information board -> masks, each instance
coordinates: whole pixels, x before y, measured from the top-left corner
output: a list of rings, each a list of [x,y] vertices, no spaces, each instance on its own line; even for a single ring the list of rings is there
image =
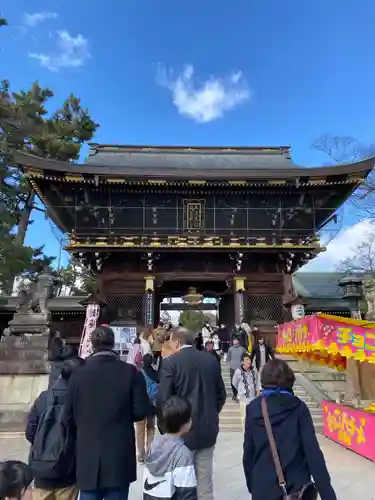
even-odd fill
[[[135,326],[110,326],[115,334],[115,349],[119,351],[128,350],[132,345],[136,337],[137,330]]]

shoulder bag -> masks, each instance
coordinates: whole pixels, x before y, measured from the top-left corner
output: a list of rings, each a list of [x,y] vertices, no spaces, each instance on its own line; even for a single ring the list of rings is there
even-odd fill
[[[318,496],[318,493],[314,484],[310,482],[305,485],[297,492],[288,494],[287,490],[287,486],[283,472],[279,456],[270,421],[265,397],[261,397],[261,407],[268,439],[277,476],[280,487],[283,493],[283,500],[317,500]]]

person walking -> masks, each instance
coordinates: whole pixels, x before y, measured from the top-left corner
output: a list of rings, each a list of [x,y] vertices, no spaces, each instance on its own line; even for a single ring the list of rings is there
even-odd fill
[[[73,357],[64,361],[60,371],[60,375],[53,387],[45,391],[42,391],[36,399],[28,415],[25,436],[27,440],[33,446],[39,425],[45,412],[46,412],[49,402],[53,402],[54,405],[64,405],[68,389],[69,380],[73,372],[84,365],[84,359],[77,357]],[[33,471],[34,475],[34,500],[75,500],[79,494],[75,484],[76,475],[73,467],[69,472],[54,478],[46,478],[43,474]],[[74,463],[74,456],[73,458],[70,462]]]
[[[138,334],[134,340],[133,344],[129,350],[126,360],[127,363],[132,365],[134,366],[139,370],[141,369],[143,361],[143,353],[141,345],[141,340],[139,335]]]
[[[193,452],[195,469],[197,480],[198,500],[213,500],[213,485],[212,481],[213,465],[213,455],[219,429],[219,415],[226,401],[226,393],[219,365],[211,354],[192,348],[194,335],[184,328],[180,328],[172,333],[170,342],[176,352],[164,360],[160,375],[158,404],[159,408],[172,396],[176,395],[188,401],[192,409],[192,428],[185,436],[184,440],[189,449]]]
[[[136,440],[138,455],[138,463],[144,463],[144,458],[148,451],[155,434],[156,399],[158,388],[158,371],[153,366],[153,358],[152,354],[145,354],[143,357],[143,365],[141,372],[145,379],[147,391],[149,399],[149,411],[145,419],[140,421],[136,422]]]
[[[152,348],[150,343],[150,339],[152,342],[152,335],[150,334],[146,331],[145,331],[140,334],[139,339],[140,337],[140,343],[142,351],[142,355],[144,356],[144,355],[148,354],[152,355]]]
[[[185,444],[183,439],[191,427],[191,415],[192,411],[189,402],[173,395],[162,407],[162,415],[166,433],[156,437],[146,458],[143,482],[143,500],[197,500],[197,482],[194,467],[194,458],[192,453]]]
[[[237,338],[239,342],[239,344],[247,350],[248,342],[248,337],[247,333],[243,328],[241,324],[236,324],[232,332],[232,339]]]
[[[250,353],[246,352],[242,356],[242,363],[240,368],[236,369],[233,377],[232,384],[237,392],[240,408],[241,420],[244,430],[247,405],[256,397],[256,376],[255,372],[252,368]]]
[[[220,340],[220,348],[223,354],[223,360],[225,364],[227,361],[227,356],[230,346],[230,337],[231,337],[229,329],[223,324],[222,323],[216,332]]]
[[[255,367],[257,371],[257,389],[259,393],[261,389],[261,374],[262,370],[269,360],[274,358],[274,354],[272,349],[270,345],[265,341],[264,337],[260,336],[254,344],[251,355],[251,360],[253,364],[255,359]]]
[[[136,480],[136,457],[134,423],[147,417],[149,410],[149,403],[144,376],[133,365],[123,362],[114,351],[115,339],[113,329],[104,326],[94,329],[91,340],[94,353],[87,358],[84,366],[72,374],[65,404],[68,419],[77,436],[76,451],[76,483],[80,493],[80,500],[127,500],[130,484]]]
[[[73,359],[78,359],[78,351],[75,346],[70,344],[65,344],[61,349],[55,361],[51,365],[51,371],[49,377],[48,389],[51,389],[56,383],[60,376],[61,372],[66,360]]]
[[[264,389],[260,397],[256,398],[248,405],[246,415],[243,460],[243,466],[248,490],[251,495],[252,500],[281,500],[289,495],[294,494],[293,498],[299,498],[309,500],[316,500],[318,492],[322,500],[336,500],[336,495],[332,487],[330,478],[322,452],[319,446],[310,412],[306,404],[293,394],[293,388],[295,381],[295,376],[291,368],[283,361],[279,359],[272,359],[264,367],[262,371],[262,384]],[[274,449],[281,464],[281,470],[278,475],[272,451],[273,439],[275,444]]]
[[[214,357],[217,361],[219,364],[220,367],[221,365],[221,358],[214,348],[214,341],[212,340],[208,340],[210,341],[206,342],[205,349],[205,351],[214,356]]]
[[[163,322],[160,320],[158,327],[153,330],[152,337],[152,348],[154,356],[154,362],[158,369],[160,368],[163,346],[165,341],[166,333],[166,328]]]
[[[229,349],[227,357],[227,362],[229,363],[230,373],[231,386],[232,390],[232,399],[237,402],[237,390],[232,383],[235,371],[241,367],[243,356],[246,351],[244,347],[240,343],[238,339],[234,337],[232,343],[232,345]]]

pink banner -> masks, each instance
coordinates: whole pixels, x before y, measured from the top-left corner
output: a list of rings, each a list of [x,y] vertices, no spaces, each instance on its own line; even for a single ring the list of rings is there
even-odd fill
[[[359,361],[367,361],[371,363],[375,363],[375,333],[374,324],[370,322],[371,327],[366,327],[366,322],[326,315],[313,315],[297,321],[283,324],[278,327],[278,348],[280,352],[299,352],[315,350],[326,351],[332,354],[339,354],[344,357],[348,358],[352,357]]]
[[[88,304],[86,310],[86,315],[84,328],[82,334],[79,352],[80,357],[85,358],[92,354],[91,335],[96,327],[100,312],[100,306],[97,304]]]
[[[323,411],[324,431],[324,435],[328,438],[357,453],[358,454],[375,462],[375,414],[368,413],[360,410],[356,410],[345,406],[325,401],[322,404]]]

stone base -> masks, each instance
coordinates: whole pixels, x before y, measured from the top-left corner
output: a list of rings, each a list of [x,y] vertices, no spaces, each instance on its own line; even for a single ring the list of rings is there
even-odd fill
[[[18,431],[24,431],[27,419],[28,412],[36,398],[43,390],[47,389],[49,377],[48,375],[20,375],[0,375],[0,432],[9,431],[13,432]]]
[[[48,387],[50,365],[47,352],[48,336],[44,335],[28,335],[23,336],[12,336],[3,338],[0,343],[0,431],[17,431],[24,430],[29,410],[37,396]]]
[[[31,333],[29,334],[40,334],[47,333],[48,328],[50,324],[51,318],[51,314],[33,313],[16,313],[13,318],[8,324],[10,332],[14,335]]]
[[[26,335],[21,337],[13,336],[3,338],[0,343],[0,374],[47,374],[50,370],[50,364],[48,361],[48,354],[47,350],[48,344],[48,336],[44,335]]]

